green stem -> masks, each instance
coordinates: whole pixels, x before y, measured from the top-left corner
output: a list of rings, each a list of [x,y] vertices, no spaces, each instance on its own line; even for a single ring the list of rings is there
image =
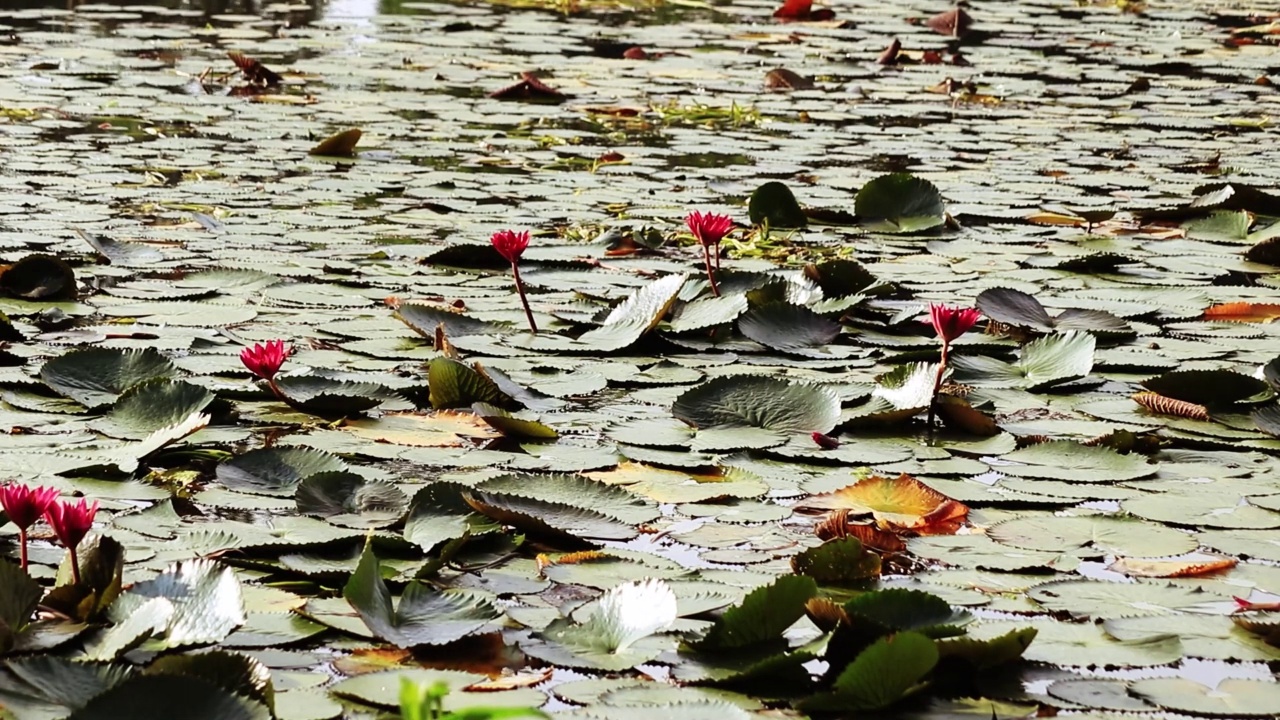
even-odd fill
[[[72,547],[69,549],[71,565],[73,584],[78,585],[81,583],[81,577],[80,570],[76,548]]]
[[[929,406],[927,423],[928,431],[932,435],[934,428],[934,423],[939,392],[941,387],[949,359],[950,343],[944,340],[942,348],[940,362],[935,378],[933,390]]]
[[[529,324],[530,329],[533,334],[538,334],[538,329],[527,298],[524,286],[520,275],[517,263],[513,262],[512,267],[514,278],[516,288]]]
[[[26,571],[28,567],[28,537],[26,529],[19,529],[20,549],[20,566],[23,571]]]
[[[720,295],[712,266],[709,245],[703,244],[704,256],[704,260],[709,283],[714,297],[719,297]]]

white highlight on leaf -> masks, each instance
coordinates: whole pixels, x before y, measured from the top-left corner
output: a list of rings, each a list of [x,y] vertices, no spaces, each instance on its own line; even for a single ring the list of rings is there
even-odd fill
[[[671,627],[677,618],[677,602],[675,594],[664,580],[650,578],[643,580],[624,583],[607,591],[600,599],[591,622],[600,632],[606,645],[611,652],[621,652],[636,642]]]

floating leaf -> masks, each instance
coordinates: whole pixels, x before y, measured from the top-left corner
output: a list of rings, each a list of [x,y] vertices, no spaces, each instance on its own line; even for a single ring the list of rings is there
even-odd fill
[[[481,402],[477,402],[472,407],[473,411],[486,423],[506,436],[519,439],[540,440],[556,440],[560,435],[554,428],[537,421],[516,416],[496,406]]]
[[[468,407],[474,403],[481,402],[496,405],[504,405],[511,402],[511,398],[505,393],[486,375],[458,361],[443,356],[432,360],[428,369],[428,385],[430,389],[430,400],[433,408],[442,409]]]
[[[48,255],[35,254],[26,256],[15,264],[0,268],[0,291],[13,297],[42,301],[73,300],[77,294],[75,274],[71,267],[58,258]]]
[[[338,457],[320,450],[298,447],[264,448],[247,452],[218,465],[216,475],[219,482],[231,489],[246,492],[280,496],[292,496],[301,480],[316,474],[347,470],[347,464]]]
[[[807,218],[789,187],[779,181],[770,181],[760,186],[752,192],[748,205],[748,213],[751,224],[759,226],[766,224],[772,228],[804,228],[807,224]]]
[[[1272,394],[1267,382],[1250,376],[1226,370],[1183,370],[1169,372],[1142,382],[1143,387],[1166,397],[1207,407],[1211,410],[1224,408],[1237,403],[1267,398]]]
[[[363,528],[385,527],[398,521],[404,514],[409,501],[403,492],[390,483],[368,480],[363,476],[352,472],[340,470],[311,474],[301,481],[296,490],[297,509],[300,513],[323,518],[338,525]]]
[[[1037,444],[1003,455],[1002,460],[1015,464],[1001,466],[1001,472],[1025,477],[1044,478],[1086,483],[1131,480],[1154,474],[1159,466],[1147,462],[1146,458],[1137,454],[1123,455],[1107,447],[1092,447],[1065,440]]]
[[[635,343],[641,337],[655,328],[673,305],[687,278],[683,273],[666,276],[650,283],[631,294],[610,312],[600,326],[579,336],[576,343],[596,352],[610,352],[623,349]]]
[[[436,590],[416,581],[407,586],[398,603],[394,603],[380,572],[378,560],[370,547],[366,546],[357,568],[344,587],[343,596],[358,613],[366,626],[380,638],[399,647],[409,648],[424,645],[444,645],[476,632],[501,616],[501,612],[482,596],[472,592],[457,590]]]
[[[1221,680],[1214,688],[1186,678],[1149,678],[1134,681],[1130,686],[1130,692],[1163,709],[1197,715],[1241,717],[1274,717],[1280,713],[1280,685],[1270,681],[1232,678]]]
[[[441,306],[416,303],[403,303],[398,306],[394,313],[395,317],[424,337],[435,340],[437,327],[443,326],[447,338],[456,338],[479,334],[488,334],[498,331],[497,326],[469,316],[449,306]]]
[[[1209,411],[1206,406],[1166,397],[1154,392],[1138,392],[1131,397],[1135,402],[1153,413],[1204,421],[1210,421]]]
[[[782,432],[830,432],[840,419],[839,399],[831,391],[816,385],[757,375],[740,375],[717,378],[681,394],[671,408],[675,417],[697,428],[752,427]]]
[[[941,194],[932,183],[905,173],[897,173],[881,176],[867,183],[859,190],[855,199],[855,214],[874,231],[894,233],[910,233],[923,231],[942,225],[945,221],[945,208]]]
[[[108,611],[110,621],[117,623],[126,622],[134,613],[154,610],[155,606],[146,604],[155,599],[166,601],[173,610],[160,636],[150,642],[150,646],[161,649],[219,642],[245,621],[243,600],[240,585],[233,571],[213,560],[198,559],[177,563],[152,579],[136,583],[117,598]]]
[[[738,318],[738,329],[745,336],[767,347],[784,352],[789,352],[812,357],[825,355],[817,349],[834,341],[840,335],[840,325],[821,316],[806,307],[782,302],[772,302],[754,308]]]
[[[69,716],[67,720],[114,720],[127,717],[133,720],[159,720],[172,717],[175,708],[181,707],[184,720],[271,720],[273,716],[269,706],[219,687],[203,679],[181,675],[143,675],[132,678],[97,696],[86,705]]]
[[[1064,334],[1050,335],[1029,342],[1023,347],[1017,362],[1009,363],[982,356],[957,356],[951,361],[958,382],[984,387],[1018,387],[1033,391],[1044,390],[1063,383],[1085,377],[1093,370],[1096,342],[1092,334],[1076,331],[1070,331]]]
[[[880,557],[862,547],[862,543],[852,536],[828,541],[819,546],[807,549],[792,558],[792,568],[797,574],[811,577],[820,584],[842,587],[856,586],[862,581],[880,576]]]
[[[838,676],[830,692],[813,696],[801,702],[798,707],[805,712],[848,712],[881,710],[924,688],[923,680],[939,661],[939,652],[933,641],[924,635],[913,632],[901,632],[878,640],[860,653]]]
[[[975,306],[990,319],[1004,324],[1045,333],[1073,330],[1111,336],[1133,335],[1133,329],[1126,321],[1106,311],[1069,308],[1060,312],[1057,316],[1051,316],[1041,303],[1033,296],[1018,290],[1007,288],[994,288],[983,291],[976,297]]]
[[[895,477],[870,476],[835,492],[814,496],[802,502],[802,507],[830,510],[848,510],[855,513],[871,513],[882,529],[909,529],[924,533],[952,533],[966,520],[968,508],[906,474]]]
[[[0,654],[4,654],[13,648],[17,636],[30,622],[43,593],[43,588],[16,564],[4,559],[0,559]]]
[[[738,604],[724,611],[704,637],[693,645],[701,652],[727,652],[777,640],[792,625],[804,615],[806,602],[817,595],[817,585],[811,577],[797,576],[779,576],[772,584],[754,589]]]
[[[864,593],[844,604],[843,610],[852,621],[874,623],[878,634],[885,635],[906,630],[918,632],[930,638],[939,638],[963,634],[962,627],[973,621],[973,615],[966,611],[953,609],[947,602],[932,594],[917,590],[895,588]]]
[[[92,408],[113,403],[130,387],[149,380],[172,377],[178,370],[169,359],[154,350],[120,350],[104,348],[91,348],[71,352],[46,362],[40,370],[40,378],[57,393]]]
[[[324,417],[337,417],[360,414],[398,396],[388,388],[380,384],[367,382],[348,382],[317,376],[291,376],[278,378],[275,383],[289,405],[303,412]]]
[[[319,156],[351,157],[355,154],[354,149],[364,133],[358,128],[352,128],[332,135],[323,140],[308,151],[308,155]]]
[[[157,378],[133,385],[120,396],[103,424],[102,431],[120,437],[139,439],[164,428],[178,424],[193,414],[201,412],[213,401],[214,395],[203,387],[182,381],[165,378]]]

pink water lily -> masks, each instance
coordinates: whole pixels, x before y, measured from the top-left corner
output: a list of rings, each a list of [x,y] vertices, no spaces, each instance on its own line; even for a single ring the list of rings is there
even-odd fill
[[[47,510],[57,499],[59,495],[57,489],[46,487],[32,487],[15,482],[0,486],[0,503],[9,519],[19,529],[20,555],[20,566],[25,571],[28,565],[28,530]]]
[[[519,262],[530,241],[530,235],[529,231],[519,232],[511,230],[501,230],[491,235],[491,244],[498,253],[511,264],[515,286],[523,307],[531,332],[537,334],[538,330],[527,297],[519,270]]]
[[[929,307],[929,321],[935,332],[942,341],[942,346],[939,365],[936,375],[928,413],[927,425],[931,433],[933,429],[939,394],[949,361],[952,342],[971,330],[982,316],[978,309],[954,307],[932,302]]]
[[[73,583],[80,583],[80,571],[77,552],[78,546],[92,527],[95,516],[99,506],[97,501],[90,502],[82,497],[77,503],[66,501],[54,503],[47,508],[45,516],[58,539],[68,550],[70,554]]]
[[[981,317],[981,312],[973,308],[958,308],[935,303],[929,305],[930,322],[938,336],[944,341],[944,345],[948,344],[968,332],[978,321]]]
[[[735,228],[732,219],[726,215],[693,211],[686,218],[686,223],[691,233],[703,248],[704,260],[709,283],[714,296],[720,296],[714,272],[719,270],[720,242]],[[715,267],[713,272],[712,259],[713,255],[715,259]]]

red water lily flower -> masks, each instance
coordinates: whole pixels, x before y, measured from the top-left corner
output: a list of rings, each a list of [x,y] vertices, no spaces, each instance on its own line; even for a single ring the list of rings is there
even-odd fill
[[[493,234],[491,238],[491,244],[500,255],[510,263],[515,264],[520,260],[530,241],[530,235],[529,231],[519,232],[511,230],[502,230]]]
[[[929,305],[930,321],[937,335],[943,339],[944,344],[948,344],[966,333],[977,323],[982,314],[977,310],[972,308],[958,308],[934,303]]]
[[[530,241],[530,235],[529,231],[519,232],[511,230],[503,230],[494,233],[491,237],[491,244],[498,253],[511,264],[516,289],[522,304],[531,332],[537,334],[538,330],[527,297],[520,273],[518,264]]]
[[[928,410],[927,427],[932,433],[939,394],[949,361],[951,343],[972,329],[982,315],[977,309],[952,307],[932,302],[929,307],[930,321],[935,331],[942,341],[941,357],[935,379],[932,397]]]
[[[719,270],[719,243],[735,228],[732,219],[726,215],[693,211],[686,218],[686,223],[690,231],[703,248],[704,260],[709,283],[714,296],[719,296],[719,292],[712,266],[713,249],[714,247],[715,269]]]
[[[27,569],[28,561],[27,553],[28,545],[27,532],[29,527],[35,523],[57,499],[59,495],[58,490],[47,487],[32,487],[18,483],[11,483],[0,487],[0,503],[9,519],[19,529],[20,555],[20,565],[23,570]]]
[[[99,506],[97,502],[82,498],[76,503],[66,501],[54,503],[47,508],[45,516],[58,539],[70,552],[73,582],[78,584],[81,580],[77,552],[77,547],[92,527],[95,516]]]
[[[686,218],[686,222],[691,232],[702,246],[716,246],[733,230],[733,220],[726,215],[693,211]]]
[[[265,345],[257,344],[251,347],[243,349],[240,354],[240,358],[245,367],[256,376],[273,383],[274,378],[293,351],[283,340],[270,340]]]

